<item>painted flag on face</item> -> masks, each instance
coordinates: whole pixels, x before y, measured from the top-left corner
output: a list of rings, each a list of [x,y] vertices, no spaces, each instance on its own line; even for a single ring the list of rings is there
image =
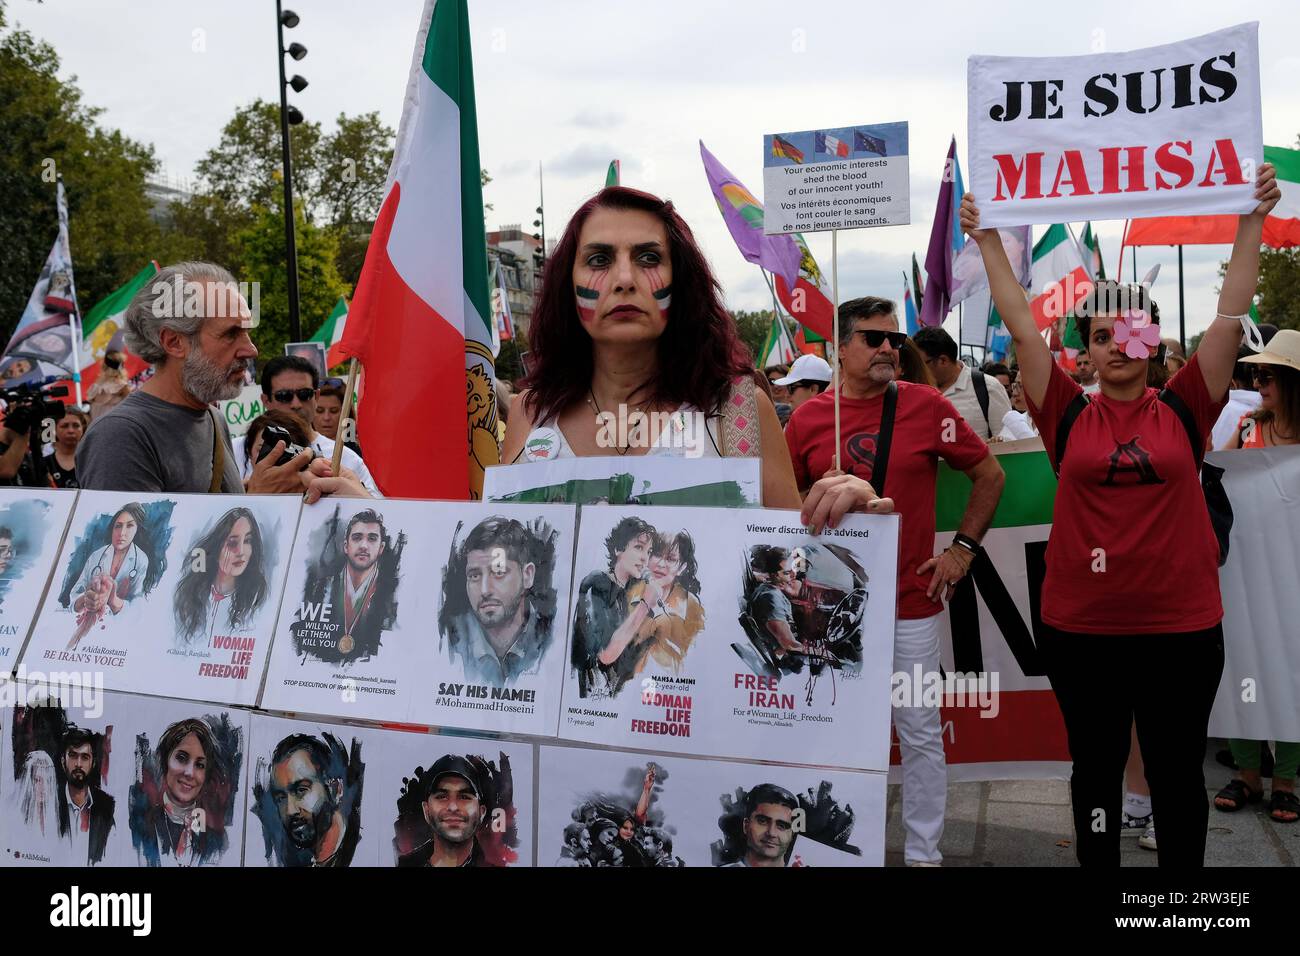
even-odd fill
[[[392,164],[342,342],[342,351],[364,363],[364,375],[358,427],[370,470],[384,494],[398,497],[461,499],[480,497],[484,468],[499,461],[491,340],[492,333],[473,73],[467,0],[426,0],[418,32]],[[407,422],[421,421],[420,441],[412,442]]]

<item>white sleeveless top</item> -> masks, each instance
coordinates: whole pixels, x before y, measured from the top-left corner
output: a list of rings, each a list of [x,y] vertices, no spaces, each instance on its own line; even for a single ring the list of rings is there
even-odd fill
[[[645,454],[649,456],[685,458],[720,458],[717,422],[708,418],[692,405],[683,403],[676,411],[646,413],[649,423],[641,426],[657,436]],[[523,447],[514,462],[538,462],[577,457],[553,418],[533,428],[525,439]],[[617,456],[619,448],[627,447],[629,434],[635,435],[635,418],[632,422],[613,420],[605,429],[610,440],[609,456]]]

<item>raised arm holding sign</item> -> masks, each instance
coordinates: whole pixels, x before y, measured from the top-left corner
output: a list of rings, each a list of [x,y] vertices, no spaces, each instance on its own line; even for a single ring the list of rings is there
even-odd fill
[[[1263,220],[1281,197],[1272,167],[1263,166],[1255,183],[1253,211],[1240,217],[1237,238],[1215,318],[1196,353],[1160,393],[1147,386],[1148,367],[1160,351],[1159,311],[1146,286],[1123,286],[1100,279],[1074,309],[1080,335],[1100,377],[1100,392],[1089,397],[1052,359],[994,229],[981,228],[981,211],[969,193],[962,202],[961,226],[980,245],[996,307],[1016,342],[1026,397],[1059,480],[1041,595],[1042,634],[1036,629],[1038,647],[1067,727],[1073,768],[1071,790],[1079,863],[1118,866],[1121,807],[1116,775],[1129,749],[1129,727],[1135,723],[1154,804],[1160,807],[1160,865],[1201,866],[1204,856],[1208,815],[1202,766],[1209,716],[1225,662],[1218,568],[1220,548],[1198,475],[1208,436],[1221,410],[1256,280]],[[1163,674],[1159,681],[1134,682],[1121,663],[1136,655]]]

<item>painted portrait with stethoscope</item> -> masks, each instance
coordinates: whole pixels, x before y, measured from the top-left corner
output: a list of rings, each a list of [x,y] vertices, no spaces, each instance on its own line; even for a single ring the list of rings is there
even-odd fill
[[[73,650],[92,631],[106,629],[132,602],[149,595],[166,570],[166,550],[171,537],[170,519],[175,502],[161,501],[143,505],[138,502],[127,503],[111,514],[102,514],[91,519],[72,554],[59,598],[60,604],[76,614],[76,624],[66,649]]]

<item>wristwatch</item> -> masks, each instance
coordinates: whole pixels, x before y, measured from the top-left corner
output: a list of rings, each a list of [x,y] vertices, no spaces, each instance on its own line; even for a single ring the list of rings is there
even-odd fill
[[[983,550],[979,542],[972,538],[961,533],[956,533],[953,540],[953,545],[962,549],[970,553],[973,557],[977,557],[981,554]]]

